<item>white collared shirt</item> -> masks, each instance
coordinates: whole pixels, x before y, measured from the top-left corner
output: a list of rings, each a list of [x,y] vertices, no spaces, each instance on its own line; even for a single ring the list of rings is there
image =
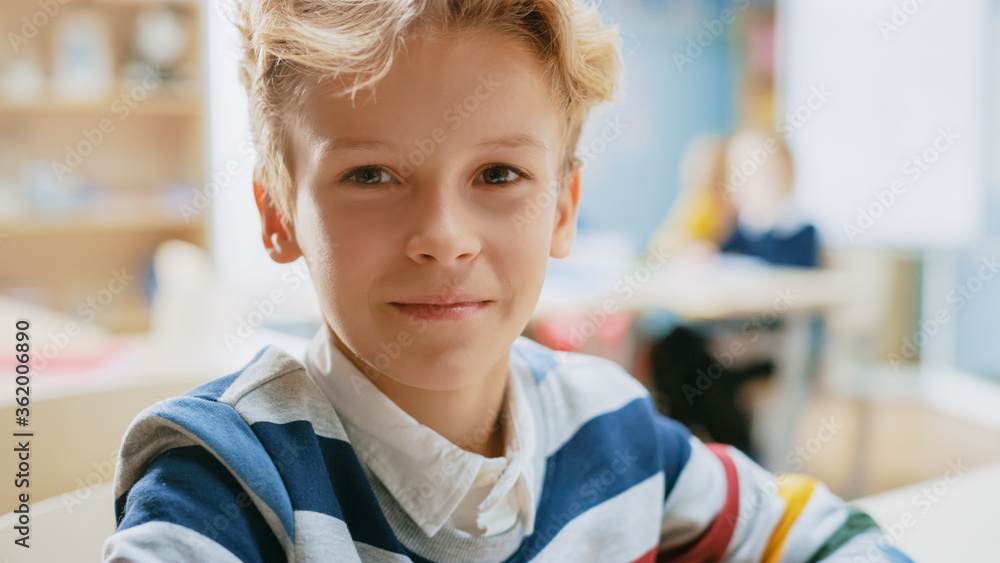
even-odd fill
[[[324,324],[307,347],[304,360],[307,372],[321,388],[340,418],[361,462],[369,467],[408,515],[428,536],[432,536],[446,523],[473,535],[493,535],[509,530],[523,517],[526,536],[533,532],[535,512],[534,469],[532,460],[536,452],[534,421],[519,379],[513,372],[516,364],[511,363],[504,401],[505,457],[488,458],[462,449],[428,427],[419,423],[389,399],[333,344],[330,329]]]

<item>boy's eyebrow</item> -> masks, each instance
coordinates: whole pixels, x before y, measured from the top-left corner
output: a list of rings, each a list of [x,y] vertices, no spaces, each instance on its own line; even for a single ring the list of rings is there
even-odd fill
[[[400,147],[394,143],[377,139],[360,137],[328,140],[317,148],[317,155],[321,158],[333,152],[343,150],[386,150],[399,149]],[[533,135],[525,133],[519,133],[491,139],[478,143],[474,148],[488,149],[518,148],[524,146],[532,147],[544,153],[548,148],[546,144]]]
[[[515,134],[485,141],[478,144],[476,148],[516,148],[527,145],[535,148],[543,152],[549,149],[543,142],[533,135],[523,134]]]
[[[394,143],[368,138],[343,138],[324,141],[316,150],[317,157],[321,158],[333,152],[345,150],[388,150],[398,147]]]

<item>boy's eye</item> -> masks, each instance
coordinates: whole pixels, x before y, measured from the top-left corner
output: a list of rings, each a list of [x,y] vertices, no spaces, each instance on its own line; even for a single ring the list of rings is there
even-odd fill
[[[350,171],[341,179],[345,182],[351,182],[362,185],[375,186],[394,182],[392,176],[382,167],[370,165],[357,168]],[[520,178],[530,178],[526,173],[507,165],[491,165],[477,176],[477,180],[481,178],[477,183],[482,183],[490,185],[502,185],[511,183]]]
[[[373,166],[365,166],[351,170],[344,178],[343,181],[352,181],[359,184],[366,185],[378,185],[390,180],[391,177],[384,168]]]
[[[480,175],[483,179],[483,183],[494,185],[501,185],[513,182],[520,177],[527,177],[523,173],[509,166],[503,165],[493,165],[483,171]]]

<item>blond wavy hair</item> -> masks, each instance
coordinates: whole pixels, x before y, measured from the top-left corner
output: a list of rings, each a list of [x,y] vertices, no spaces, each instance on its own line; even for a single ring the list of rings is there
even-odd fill
[[[346,76],[354,79],[342,93],[354,96],[362,89],[371,88],[388,73],[400,47],[410,38],[435,32],[478,34],[497,33],[526,42],[538,57],[546,83],[551,85],[565,120],[559,184],[572,166],[583,123],[593,105],[611,100],[620,86],[622,67],[618,26],[605,26],[596,7],[581,0],[235,0],[235,23],[241,34],[242,54],[239,77],[248,94],[252,134],[258,158],[254,176],[264,184],[266,194],[282,213],[286,227],[294,215],[294,186],[289,169],[288,127],[304,101],[305,78]]]

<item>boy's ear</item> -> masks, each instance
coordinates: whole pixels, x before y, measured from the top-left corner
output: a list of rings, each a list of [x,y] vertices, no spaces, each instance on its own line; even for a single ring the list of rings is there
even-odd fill
[[[262,225],[262,237],[264,246],[271,259],[282,264],[291,262],[303,255],[297,243],[293,230],[286,229],[282,222],[282,213],[267,194],[262,183],[255,179],[253,183],[254,196],[261,219]]]
[[[569,254],[575,238],[580,189],[580,159],[574,159],[572,167],[568,174],[564,185],[558,187],[558,193],[556,203],[556,213],[552,241],[549,255],[554,258],[564,258]]]

